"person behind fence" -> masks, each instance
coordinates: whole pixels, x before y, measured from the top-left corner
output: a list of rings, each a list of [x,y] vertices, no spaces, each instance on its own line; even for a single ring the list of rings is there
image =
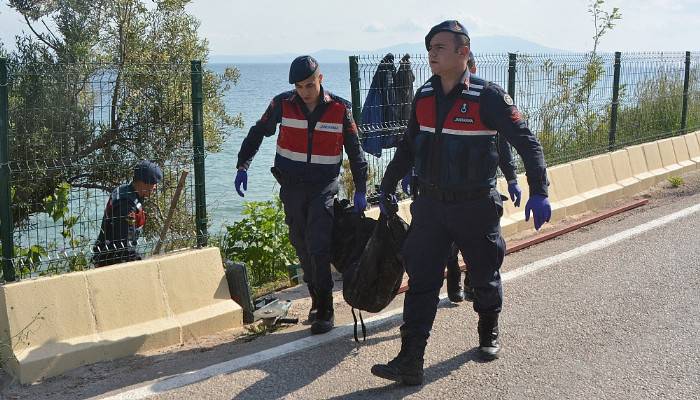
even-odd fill
[[[295,89],[275,96],[262,117],[249,131],[241,146],[238,157],[235,187],[239,195],[243,197],[248,183],[247,171],[264,137],[273,136],[280,123],[274,166],[271,171],[280,185],[280,197],[284,207],[291,242],[295,249],[303,269],[303,280],[307,283],[312,302],[309,318],[312,334],[325,333],[332,329],[334,324],[333,298],[332,294],[333,282],[330,269],[333,220],[333,200],[339,189],[338,177],[341,165],[343,147],[348,157],[355,187],[354,206],[359,213],[367,207],[366,194],[367,164],[359,144],[357,128],[352,116],[350,103],[324,89],[322,85],[323,76],[316,60],[310,56],[299,56],[290,64],[289,83],[294,85]]]
[[[503,294],[499,270],[505,254],[505,243],[501,235],[500,220],[503,210],[502,200],[495,188],[498,161],[497,140],[500,134],[516,148],[525,166],[530,193],[525,209],[527,221],[532,213],[536,230],[551,217],[551,209],[547,197],[548,183],[542,147],[530,130],[509,95],[497,85],[470,75],[467,64],[471,44],[467,31],[459,21],[449,20],[434,26],[426,36],[425,43],[433,76],[416,92],[407,129],[383,177],[380,187],[380,211],[386,214],[397,211],[395,191],[398,183],[414,166],[417,177],[418,197],[411,205],[412,224],[402,250],[409,281],[404,301],[401,349],[398,355],[386,364],[375,364],[370,370],[376,376],[410,385],[422,384],[424,357],[427,342],[436,314],[445,263],[452,243],[456,243],[467,263],[475,297],[473,307],[478,314],[479,355],[487,361],[497,358],[501,350],[498,321],[503,302]],[[459,343],[466,351],[468,343]]]
[[[95,267],[99,267],[131,261],[140,260],[141,256],[137,249],[138,241],[146,221],[146,214],[143,207],[143,202],[155,192],[157,185],[163,178],[163,173],[160,167],[152,161],[142,160],[134,168],[132,182],[118,187],[111,193],[105,209],[99,234],[93,248],[93,263]]]

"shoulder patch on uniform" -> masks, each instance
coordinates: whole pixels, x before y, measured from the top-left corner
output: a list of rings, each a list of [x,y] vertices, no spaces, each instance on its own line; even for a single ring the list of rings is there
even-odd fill
[[[517,108],[513,107],[511,112],[511,116],[510,117],[512,122],[517,123],[521,122],[523,120],[523,116],[522,115]]]
[[[504,93],[503,95],[503,99],[506,105],[510,106],[514,105],[514,102],[512,98],[508,93]]]

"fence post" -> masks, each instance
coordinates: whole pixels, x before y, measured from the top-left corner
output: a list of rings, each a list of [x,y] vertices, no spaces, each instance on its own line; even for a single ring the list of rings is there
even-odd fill
[[[192,118],[194,165],[195,172],[194,176],[196,213],[197,245],[201,248],[207,245],[208,240],[207,227],[208,222],[206,208],[205,173],[205,167],[204,160],[205,153],[203,131],[203,100],[202,77],[203,73],[201,61],[195,60],[191,62],[192,106]]]
[[[685,57],[685,71],[683,93],[682,111],[681,120],[681,130],[682,134],[685,134],[687,129],[687,120],[688,104],[689,88],[690,70],[691,52],[686,50]]]
[[[14,247],[13,238],[13,226],[11,210],[11,178],[9,166],[9,98],[8,81],[7,60],[0,57],[0,232],[0,236],[2,247],[2,259],[3,277],[6,282],[10,282],[15,280],[15,273],[12,260]]]
[[[511,98],[515,101],[515,92],[516,72],[517,54],[513,53],[509,53],[508,74],[508,84],[507,91]]]
[[[359,125],[361,119],[360,96],[360,88],[359,65],[359,56],[349,56],[350,77],[351,89],[351,95],[353,118],[355,121],[355,123]]]
[[[614,151],[616,139],[617,119],[619,102],[619,84],[620,80],[621,58],[621,52],[615,52],[613,86],[613,94],[611,106],[610,128],[609,133],[609,146],[608,144],[609,151]]]

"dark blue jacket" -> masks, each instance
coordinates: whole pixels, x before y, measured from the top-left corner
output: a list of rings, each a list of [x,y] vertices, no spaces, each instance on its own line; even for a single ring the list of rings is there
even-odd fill
[[[401,133],[401,127],[405,125],[406,119],[402,118],[402,99],[406,97],[404,88],[402,84],[409,79],[406,71],[412,75],[409,65],[402,61],[398,73],[394,64],[394,57],[390,52],[381,61],[373,77],[365,100],[363,104],[361,115],[362,147],[364,151],[377,157],[381,157],[382,149],[396,147]],[[412,95],[413,89],[411,80],[408,92]]]
[[[242,167],[248,169],[264,138],[274,135],[277,129],[277,124],[281,124],[275,160],[275,164],[288,182],[307,183],[325,183],[335,180],[339,174],[342,157],[340,150],[344,148],[349,160],[356,190],[366,193],[367,163],[359,144],[356,125],[352,117],[350,102],[321,89],[320,102],[311,113],[295,91],[284,92],[274,98],[261,118],[249,131],[238,154],[237,168]]]
[[[105,208],[100,231],[93,248],[93,262],[97,267],[142,259],[137,251],[138,239],[142,234],[146,219],[141,199],[136,192],[132,184],[125,184],[118,187],[112,192]]]
[[[448,94],[443,94],[439,76],[433,76],[416,93],[407,130],[392,160],[388,166],[382,181],[381,190],[386,193],[394,192],[398,181],[414,166],[420,184],[448,191],[465,192],[495,187],[496,170],[499,163],[498,136],[501,135],[516,148],[523,160],[531,194],[547,195],[548,182],[542,148],[506,92],[497,85],[465,73],[464,79]]]

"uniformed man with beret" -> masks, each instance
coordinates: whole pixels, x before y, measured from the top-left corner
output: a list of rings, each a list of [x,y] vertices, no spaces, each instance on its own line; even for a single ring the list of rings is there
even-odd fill
[[[291,242],[295,249],[303,269],[303,280],[307,283],[312,302],[309,318],[312,334],[326,333],[334,327],[334,315],[332,289],[333,285],[330,268],[333,219],[333,200],[339,189],[338,175],[340,171],[344,149],[348,157],[355,187],[354,204],[357,211],[365,210],[367,204],[366,197],[367,164],[359,144],[357,128],[352,116],[350,103],[324,89],[322,85],[323,77],[316,60],[310,56],[299,56],[291,63],[289,74],[289,83],[294,85],[294,90],[282,93],[274,97],[262,117],[249,131],[238,154],[237,171],[235,186],[239,195],[243,197],[248,183],[247,171],[264,138],[274,135],[280,124],[274,166],[271,170],[280,185],[280,197],[284,207]]]
[[[466,28],[457,21],[451,20],[435,25],[424,38],[433,76],[416,92],[407,130],[387,168],[380,187],[380,207],[383,213],[396,213],[394,192],[399,181],[414,166],[417,177],[418,197],[412,204],[412,225],[402,251],[409,280],[404,302],[401,349],[397,356],[386,364],[373,365],[372,373],[377,376],[410,385],[422,385],[424,352],[437,310],[445,263],[452,243],[456,244],[467,264],[474,295],[473,307],[478,314],[479,353],[486,361],[498,358],[500,350],[498,317],[502,307],[503,295],[499,270],[505,254],[505,243],[501,235],[500,224],[503,208],[501,196],[495,189],[498,160],[497,142],[499,134],[513,145],[523,160],[531,193],[524,210],[528,221],[532,212],[536,230],[551,217],[551,208],[547,199],[548,183],[542,147],[527,125],[510,96],[498,85],[470,75],[468,67],[470,41]],[[464,342],[463,349],[471,347]]]
[[[448,298],[452,303],[458,303],[465,300],[473,302],[474,298],[473,290],[469,280],[469,274],[465,272],[464,281],[464,288],[462,288],[461,282],[461,272],[458,260],[458,247],[453,243],[447,263],[446,281]],[[499,151],[499,167],[507,182],[507,186],[510,197],[516,207],[520,207],[522,192],[518,184],[515,164],[510,146],[505,140],[500,137],[498,141]],[[470,49],[467,64],[470,74],[477,74],[477,68],[475,58],[472,51]],[[507,200],[503,195],[502,200]]]
[[[147,218],[142,203],[155,192],[157,185],[163,178],[162,170],[156,163],[146,160],[141,160],[134,168],[132,182],[118,187],[112,192],[105,208],[100,231],[93,248],[93,262],[96,268],[131,261],[140,260],[141,256],[137,250],[138,240],[142,233]]]

